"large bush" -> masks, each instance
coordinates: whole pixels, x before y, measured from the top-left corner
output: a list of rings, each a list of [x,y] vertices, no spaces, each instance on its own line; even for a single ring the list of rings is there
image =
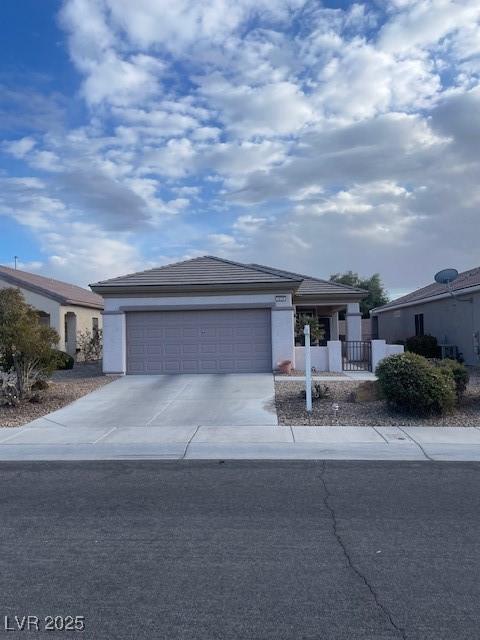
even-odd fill
[[[35,309],[26,303],[19,289],[11,288],[0,289],[0,368],[5,372],[15,373],[18,399],[28,398],[31,394],[33,384],[39,379],[47,377],[55,367],[55,357],[53,347],[58,343],[59,337],[55,330],[40,323],[38,315]]]
[[[422,415],[442,414],[454,407],[456,396],[453,375],[446,370],[442,371],[432,365],[423,357],[409,352],[390,356],[382,360],[377,367],[376,372],[380,387],[388,403],[397,409],[413,414]]]
[[[54,349],[55,361],[55,366],[57,370],[66,370],[73,369],[74,364],[75,360],[72,356],[64,351],[60,350]]]
[[[436,337],[429,335],[424,335],[422,336],[413,336],[407,339],[405,345],[407,351],[412,352],[425,357],[426,358],[438,358],[440,350],[438,346],[438,342]]]
[[[459,402],[463,399],[469,380],[469,372],[465,365],[455,360],[449,359],[445,359],[437,362],[437,366],[440,372],[445,374],[445,375],[453,377],[456,391],[457,402]]]

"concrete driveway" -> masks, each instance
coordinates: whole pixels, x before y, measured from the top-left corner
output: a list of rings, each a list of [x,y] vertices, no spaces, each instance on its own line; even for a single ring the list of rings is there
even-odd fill
[[[103,431],[115,428],[122,429],[136,429],[140,427],[175,427],[269,425],[278,425],[274,402],[274,380],[271,374],[186,374],[174,375],[125,376],[83,397],[64,408],[47,415],[46,419],[64,427],[86,427]]]

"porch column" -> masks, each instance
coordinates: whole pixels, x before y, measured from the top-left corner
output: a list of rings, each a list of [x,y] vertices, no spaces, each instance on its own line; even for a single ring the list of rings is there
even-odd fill
[[[354,303],[350,303],[347,305],[346,320],[346,341],[357,341],[362,340],[362,334],[361,315],[358,302]]]
[[[339,340],[339,327],[338,323],[339,319],[338,316],[338,312],[335,312],[330,318],[330,340],[335,341]]]

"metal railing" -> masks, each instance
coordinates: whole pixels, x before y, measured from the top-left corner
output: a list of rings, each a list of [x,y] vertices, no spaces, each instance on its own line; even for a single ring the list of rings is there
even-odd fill
[[[342,362],[343,370],[348,371],[372,371],[372,355],[371,342],[362,340],[360,341],[342,341]]]

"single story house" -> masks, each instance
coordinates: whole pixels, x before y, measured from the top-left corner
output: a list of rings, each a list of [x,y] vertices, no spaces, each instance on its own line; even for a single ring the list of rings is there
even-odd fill
[[[65,351],[74,357],[77,351],[77,336],[78,332],[87,330],[94,331],[102,327],[102,319],[103,301],[101,297],[81,287],[50,278],[0,265],[0,288],[14,287],[19,289],[23,295],[27,303],[36,309],[42,322],[56,330],[60,337],[58,348]]]
[[[452,354],[456,351],[461,354],[468,365],[480,365],[480,267],[460,273],[449,286],[436,283],[430,284],[371,311],[374,336],[390,341],[403,341],[412,336],[429,334],[436,337],[440,345],[444,345],[444,352]]]
[[[366,295],[365,291],[312,277],[256,264],[245,264],[210,256],[205,256],[95,283],[90,288],[104,298],[104,372],[135,374],[245,372],[271,372],[281,361],[290,360],[295,366],[296,352],[303,351],[301,336],[295,337],[295,313],[317,317],[325,329],[325,341],[340,346],[338,331],[338,312],[346,309],[346,332],[349,340],[361,340],[361,316],[358,302]],[[319,357],[326,358],[327,346],[319,346]],[[317,366],[328,370],[326,362]]]

